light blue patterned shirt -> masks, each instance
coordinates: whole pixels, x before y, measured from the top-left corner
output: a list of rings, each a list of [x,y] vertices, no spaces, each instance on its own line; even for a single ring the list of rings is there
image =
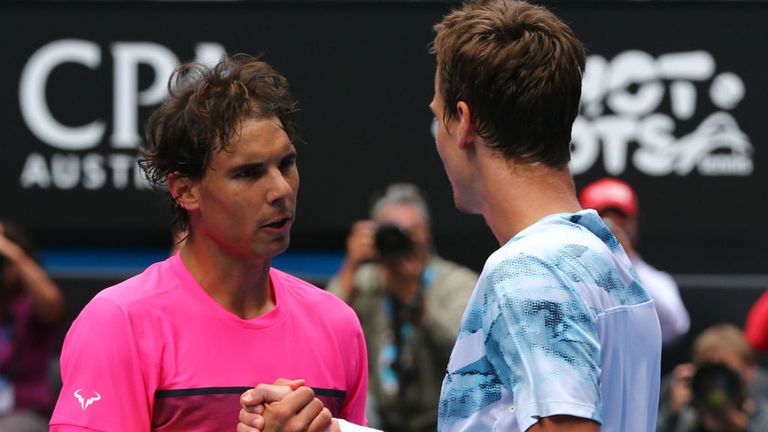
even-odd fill
[[[602,431],[629,432],[654,430],[658,404],[661,340],[659,324],[652,301],[639,283],[637,275],[623,249],[594,210],[584,210],[577,213],[550,215],[517,234],[489,258],[466,310],[442,387],[438,428],[441,432],[466,431],[525,431],[544,416],[567,415],[590,419],[602,424]]]

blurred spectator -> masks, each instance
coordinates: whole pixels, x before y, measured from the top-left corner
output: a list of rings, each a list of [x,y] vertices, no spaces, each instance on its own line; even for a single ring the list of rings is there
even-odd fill
[[[618,179],[612,178],[604,178],[585,186],[579,197],[582,207],[595,209],[609,223],[614,233],[618,228],[623,232],[615,233],[619,239],[626,238],[630,244],[622,243],[635,268],[642,283],[648,294],[654,301],[662,331],[662,341],[665,346],[674,343],[688,332],[690,325],[689,315],[682,301],[677,284],[669,274],[658,270],[645,262],[637,251],[639,226],[638,221],[639,209],[637,195],[630,185]]]
[[[0,432],[31,432],[48,430],[47,422],[53,400],[52,383],[49,372],[49,366],[53,355],[57,324],[62,317],[64,309],[63,297],[59,289],[37,262],[34,245],[29,236],[16,224],[3,220],[0,224]]]
[[[753,304],[748,313],[745,325],[745,334],[747,339],[754,350],[759,352],[768,351],[768,290]]]
[[[768,413],[763,405],[756,405],[751,401],[747,399],[743,380],[737,373],[725,365],[717,363],[701,365],[692,378],[692,405],[695,409],[697,420],[694,430],[698,432],[735,432],[764,431],[768,430]]]
[[[357,312],[362,324],[368,349],[370,380],[369,390],[378,415],[369,415],[369,421],[386,430],[403,432],[436,430],[437,412],[441,385],[464,310],[478,277],[474,272],[437,256],[432,247],[429,215],[426,203],[418,189],[412,184],[392,184],[372,207],[370,220],[356,222],[352,227],[347,242],[346,256],[340,272],[329,282],[328,289],[347,301]],[[380,426],[373,423],[376,416],[381,420]]]
[[[768,431],[768,406],[765,399],[768,394],[764,372],[758,368],[754,355],[741,330],[731,324],[719,324],[704,330],[693,343],[692,362],[679,365],[662,382],[657,432],[680,432],[703,431],[709,432],[732,431]]]

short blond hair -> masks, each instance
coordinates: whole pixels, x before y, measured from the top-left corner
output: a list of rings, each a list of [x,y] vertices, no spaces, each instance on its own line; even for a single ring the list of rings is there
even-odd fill
[[[692,352],[692,359],[695,364],[699,365],[711,361],[712,357],[718,357],[723,355],[734,354],[740,358],[744,363],[751,366],[756,364],[756,358],[742,330],[734,325],[730,324],[719,324],[709,327],[701,332],[694,342]]]

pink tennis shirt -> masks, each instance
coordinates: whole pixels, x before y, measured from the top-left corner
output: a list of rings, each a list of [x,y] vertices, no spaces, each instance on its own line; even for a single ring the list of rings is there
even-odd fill
[[[53,432],[73,430],[122,431],[235,431],[238,421],[239,397],[242,392],[260,383],[272,383],[278,378],[303,378],[334,416],[365,425],[365,402],[367,386],[367,364],[364,338],[357,316],[348,306],[331,294],[276,269],[269,270],[277,306],[268,313],[252,320],[244,320],[226,310],[205,293],[189,273],[178,254],[147,268],[143,273],[101,292],[86,306],[72,325],[65,339],[61,357],[63,385],[50,425]]]

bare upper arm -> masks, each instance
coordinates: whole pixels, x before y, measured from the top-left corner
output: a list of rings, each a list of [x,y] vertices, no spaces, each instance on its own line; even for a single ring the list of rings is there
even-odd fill
[[[548,417],[541,419],[527,430],[527,432],[600,432],[600,424],[592,420],[573,416],[563,415],[557,415]]]

